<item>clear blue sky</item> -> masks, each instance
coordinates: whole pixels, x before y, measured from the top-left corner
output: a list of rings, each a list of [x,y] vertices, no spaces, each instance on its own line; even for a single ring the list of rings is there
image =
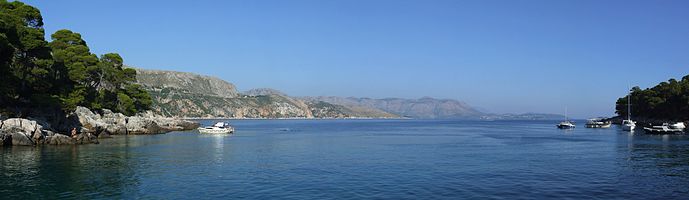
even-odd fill
[[[262,87],[276,88],[294,96],[332,95],[336,96],[416,98],[426,96],[458,99],[491,112],[504,113],[538,112],[563,113],[566,106],[574,117],[608,116],[613,114],[615,99],[626,94],[631,86],[651,87],[661,81],[689,74],[689,0],[610,1],[563,0],[533,1],[463,1],[347,0],[281,1],[110,1],[32,0],[26,2],[41,9],[48,34],[60,29],[68,29],[82,33],[94,53],[116,52],[122,54],[127,64],[143,68],[185,71],[216,76],[233,83],[241,90]]]

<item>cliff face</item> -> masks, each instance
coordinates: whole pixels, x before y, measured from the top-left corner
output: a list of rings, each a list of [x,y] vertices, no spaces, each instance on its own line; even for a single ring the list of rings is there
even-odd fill
[[[225,81],[212,77],[180,72],[137,69],[137,80],[151,95],[154,101],[152,109],[155,113],[173,117],[231,118],[349,118],[353,117],[374,118],[390,118],[397,117],[396,115],[377,110],[353,108],[317,101],[306,101],[288,96],[276,90],[268,89],[256,89],[241,93],[237,92],[235,86]]]
[[[238,96],[238,93],[235,86],[232,84],[217,78],[208,76],[199,75],[191,73],[170,71],[152,70],[136,69],[137,73],[137,82],[147,88],[154,90],[160,90],[168,88],[182,93],[195,94],[202,94],[208,96],[214,96],[226,98],[234,98]]]

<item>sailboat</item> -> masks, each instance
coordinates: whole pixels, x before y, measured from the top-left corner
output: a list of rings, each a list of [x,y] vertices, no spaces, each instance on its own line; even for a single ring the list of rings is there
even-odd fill
[[[565,121],[560,122],[557,126],[560,129],[570,129],[575,128],[575,127],[574,123],[568,120],[567,115],[567,109],[565,109]]]
[[[621,126],[624,131],[628,131],[633,132],[636,126],[635,122],[631,120],[631,101],[630,96],[631,98],[631,92],[628,96],[628,98],[627,102],[628,106],[627,119],[622,121],[622,126]]]

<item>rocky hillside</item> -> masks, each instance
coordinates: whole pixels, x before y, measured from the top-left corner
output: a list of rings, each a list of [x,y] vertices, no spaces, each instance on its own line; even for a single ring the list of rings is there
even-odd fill
[[[406,117],[415,118],[448,118],[471,119],[478,119],[487,114],[485,114],[460,101],[448,99],[437,99],[426,97],[418,99],[384,98],[386,99],[357,98],[347,97],[348,98],[327,96],[328,97],[303,97],[301,98],[307,101],[320,101],[343,106],[359,108],[374,108],[383,111]]]
[[[153,70],[136,69],[137,73],[137,82],[151,90],[157,90],[168,89],[187,94],[202,94],[208,96],[214,96],[226,98],[233,98],[238,96],[237,90],[233,84],[214,77],[199,75],[191,73],[171,71]]]
[[[292,97],[280,91],[268,88],[260,88],[242,92],[238,92],[234,85],[218,78],[190,73],[182,72],[153,70],[137,69],[137,80],[151,95],[154,101],[152,108],[154,113],[170,117],[197,118],[409,118],[432,119],[473,119],[496,120],[526,120],[561,119],[560,115],[528,113],[524,114],[494,114],[482,112],[460,101],[449,99],[438,99],[427,97],[417,99],[387,98],[381,99],[325,96],[315,97]]]
[[[212,77],[180,72],[137,69],[137,80],[151,95],[154,101],[152,108],[154,112],[167,116],[177,117],[222,118],[393,118],[399,116],[377,110],[352,108],[319,101],[306,101],[290,97],[279,91],[270,89],[256,89],[241,93],[237,92],[235,86],[225,81]]]

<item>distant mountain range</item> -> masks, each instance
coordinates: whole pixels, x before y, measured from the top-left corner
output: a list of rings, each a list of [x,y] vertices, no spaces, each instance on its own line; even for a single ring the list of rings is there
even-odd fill
[[[541,114],[530,113],[517,115],[509,114],[491,114],[482,112],[461,101],[449,99],[438,99],[427,97],[416,99],[388,98],[381,99],[346,97],[321,96],[317,97],[293,97],[277,90],[266,88],[253,89],[245,92],[238,92],[233,84],[214,77],[184,72],[137,69],[137,81],[150,93],[154,100],[153,111],[159,114],[172,117],[195,118],[411,118],[434,119],[483,119],[494,120],[517,119],[561,119],[561,115]]]
[[[394,98],[374,99],[370,98],[338,97],[329,96],[327,97],[300,97],[307,101],[321,101],[337,105],[341,105],[349,107],[372,108],[391,113],[404,117],[413,118],[478,118],[485,114],[478,111],[465,103],[456,100],[446,99],[436,99],[428,97],[417,99],[408,99]]]

